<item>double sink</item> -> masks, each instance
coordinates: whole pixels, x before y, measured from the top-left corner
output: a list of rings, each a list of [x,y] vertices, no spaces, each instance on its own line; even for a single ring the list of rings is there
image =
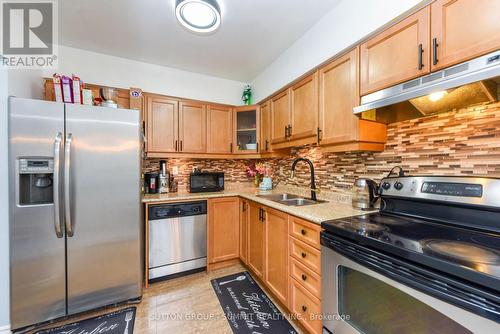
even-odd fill
[[[325,203],[327,201],[319,200],[313,200],[304,198],[300,196],[286,193],[281,194],[276,194],[256,195],[259,197],[276,202],[282,204],[289,206],[304,206],[317,204],[321,203]]]

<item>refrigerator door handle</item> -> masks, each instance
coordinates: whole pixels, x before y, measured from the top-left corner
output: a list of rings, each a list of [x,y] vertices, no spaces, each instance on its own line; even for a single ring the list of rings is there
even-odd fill
[[[56,235],[59,239],[63,237],[62,224],[60,202],[60,156],[61,152],[62,132],[57,132],[54,143],[54,157],[53,188],[54,217],[54,223]]]
[[[64,174],[64,194],[65,202],[64,200],[65,214],[65,222],[66,230],[68,237],[73,237],[73,229],[71,217],[71,189],[70,185],[71,175],[70,176],[71,170],[71,146],[73,138],[72,133],[68,133],[66,139],[65,153]]]

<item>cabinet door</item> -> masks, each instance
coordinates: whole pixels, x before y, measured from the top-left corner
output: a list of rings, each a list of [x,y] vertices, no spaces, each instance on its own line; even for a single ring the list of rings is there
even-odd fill
[[[249,208],[248,233],[248,266],[253,272],[256,276],[262,279],[264,271],[264,222],[260,219],[261,215],[261,206],[257,205],[256,203],[250,202],[248,208]]]
[[[249,212],[249,208],[248,201],[244,200],[240,200],[240,237],[239,235],[240,241],[240,258],[243,263],[248,264],[248,230]]]
[[[269,208],[265,208],[265,261],[265,282],[267,286],[282,303],[288,306],[288,279],[289,275],[288,270],[288,214]]]
[[[431,4],[431,37],[434,44],[434,39],[437,44],[436,51],[436,55],[432,57],[432,70],[439,69],[500,49],[500,1],[496,0],[437,0]]]
[[[359,104],[358,87],[358,49],[356,48],[347,54],[331,62],[319,70],[320,92],[320,124],[321,136],[320,145],[326,145],[354,141],[358,139],[358,127],[359,119],[353,113],[353,108]]]
[[[189,101],[189,102],[184,101],[179,103],[179,152],[190,153],[202,153],[206,152],[206,107],[203,103]]]
[[[318,74],[317,72],[305,78],[291,87],[290,91],[291,99],[291,135],[290,140],[295,140],[309,138],[313,138],[312,142],[316,141],[318,122]]]
[[[272,152],[271,145],[271,116],[270,103],[271,102],[267,101],[260,105],[261,135],[261,143],[260,152]]]
[[[159,97],[148,96],[146,104],[147,112],[146,126],[147,136],[147,151],[160,153],[167,152],[176,152],[178,143],[178,101]]]
[[[371,92],[391,86],[416,77],[429,72],[430,70],[430,28],[429,7],[425,7],[416,13],[410,16],[367,41],[361,45],[361,72],[360,93],[362,96]]]
[[[207,110],[207,153],[215,153],[226,154],[231,153],[233,149],[232,145],[233,125],[233,112],[232,108],[226,106],[208,105]]]
[[[208,202],[208,259],[209,263],[215,263],[232,259],[239,257],[239,199],[235,197],[233,198],[228,198],[210,199]]]
[[[287,140],[286,132],[286,128],[290,123],[290,95],[288,89],[271,98],[271,140],[272,144],[280,143]]]
[[[234,140],[233,142],[236,148],[234,152],[238,154],[254,154],[258,153],[259,143],[260,138],[259,133],[260,109],[258,105],[244,105],[246,106],[235,107],[233,116],[234,120],[233,126],[234,130]]]

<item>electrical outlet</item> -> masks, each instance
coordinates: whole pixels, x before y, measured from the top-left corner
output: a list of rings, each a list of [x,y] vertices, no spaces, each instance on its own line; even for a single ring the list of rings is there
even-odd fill
[[[177,176],[178,174],[178,168],[177,166],[173,166],[172,171],[173,176]]]
[[[280,166],[279,171],[280,174],[282,175],[284,171],[283,166]]]

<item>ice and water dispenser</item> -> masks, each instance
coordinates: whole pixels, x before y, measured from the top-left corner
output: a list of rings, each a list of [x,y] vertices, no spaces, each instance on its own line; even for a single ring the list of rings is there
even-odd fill
[[[53,183],[54,163],[52,158],[19,158],[19,171],[18,175],[19,179],[19,205],[31,205],[48,204],[53,203]]]

